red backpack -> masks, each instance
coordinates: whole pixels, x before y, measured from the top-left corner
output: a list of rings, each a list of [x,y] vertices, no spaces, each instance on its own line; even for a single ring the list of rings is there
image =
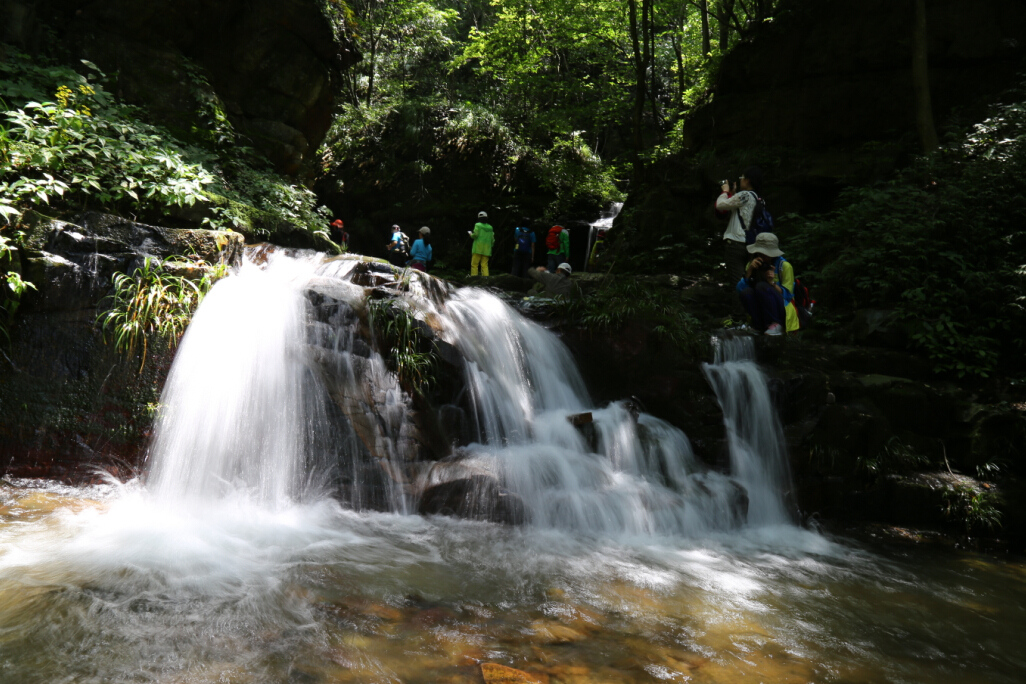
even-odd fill
[[[559,225],[551,227],[547,235],[546,242],[547,248],[551,250],[559,248],[559,232],[564,229]]]

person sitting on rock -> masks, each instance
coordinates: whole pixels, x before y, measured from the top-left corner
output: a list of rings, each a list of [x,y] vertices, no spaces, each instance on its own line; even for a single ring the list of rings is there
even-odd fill
[[[536,267],[528,270],[528,275],[539,283],[544,286],[544,293],[553,296],[557,295],[570,296],[572,289],[572,283],[570,279],[572,271],[570,264],[564,262],[559,265],[555,273],[551,273],[544,267]]]
[[[747,251],[753,255],[736,287],[743,307],[750,317],[755,331],[771,335],[781,335],[784,331],[793,332],[799,328],[798,315],[793,303],[794,277],[793,267],[784,257],[779,247],[777,235],[771,233],[758,234],[755,242],[747,247]]]

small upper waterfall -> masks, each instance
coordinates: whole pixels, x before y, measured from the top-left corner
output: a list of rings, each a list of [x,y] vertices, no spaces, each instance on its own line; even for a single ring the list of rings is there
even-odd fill
[[[506,505],[504,519],[529,521],[535,525],[592,533],[693,534],[751,524],[788,522],[780,496],[787,483],[780,431],[763,377],[754,364],[726,358],[736,343],[720,342],[717,363],[705,370],[724,408],[731,448],[731,474],[713,472],[694,456],[685,433],[624,401],[599,408],[592,402],[571,354],[555,335],[482,289],[455,289],[427,275],[352,258],[296,257],[276,250],[252,251],[240,270],[211,289],[183,339],[167,383],[149,463],[148,487],[165,500],[217,498],[240,491],[264,504],[279,505],[329,488],[350,506],[394,511],[455,512],[493,520],[489,506]],[[413,396],[387,364],[369,312],[371,301],[382,301],[416,320],[422,337],[444,353],[447,396]]]
[[[756,525],[792,523],[782,498],[790,487],[790,475],[782,430],[765,377],[755,362],[754,339],[748,336],[729,337],[714,340],[715,364],[703,364],[703,370],[714,390],[723,411],[729,446],[731,471],[749,493],[749,522]]]
[[[621,211],[623,206],[623,202],[613,202],[608,211],[603,212],[598,220],[590,224],[587,250],[585,254],[585,271],[590,270],[593,251],[599,236],[600,232],[607,231],[612,228],[614,221]]]

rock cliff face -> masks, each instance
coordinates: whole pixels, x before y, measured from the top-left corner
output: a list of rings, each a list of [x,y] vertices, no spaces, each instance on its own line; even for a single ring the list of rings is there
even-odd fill
[[[150,343],[146,365],[140,369],[139,350],[132,356],[120,355],[104,338],[96,323],[98,307],[111,289],[112,275],[134,271],[147,258],[195,255],[209,263],[237,263],[243,252],[243,235],[206,230],[173,229],[136,223],[119,217],[89,212],[61,222],[29,211],[22,224],[26,234],[17,251],[14,269],[37,288],[24,294],[0,358],[0,473],[6,476],[26,476],[81,481],[101,467],[123,478],[131,475],[147,443],[152,417],[173,353],[157,340]],[[200,277],[201,267],[182,264],[176,270],[186,277]]]
[[[720,159],[749,156],[749,161],[772,167],[774,158],[780,158],[779,168],[773,169],[782,187],[776,206],[785,211],[808,208],[821,209],[839,184],[866,181],[890,170],[906,153],[918,151],[913,97],[912,64],[913,2],[829,0],[817,3],[787,2],[772,25],[766,26],[724,58],[711,103],[694,115],[688,125],[693,150],[711,152]],[[1014,0],[983,0],[971,3],[958,0],[927,0],[930,82],[935,120],[942,124],[956,108],[971,109],[992,100],[1014,83],[1026,48],[1026,6]],[[716,182],[723,171],[710,169],[708,181]]]
[[[0,5],[0,39],[35,52],[58,40],[60,51],[75,59],[90,59],[116,80],[116,94],[146,107],[172,129],[188,129],[202,98],[210,97],[209,88],[195,80],[194,73],[204,73],[234,126],[275,163],[279,170],[291,174],[302,170],[330,127],[333,96],[331,84],[337,73],[359,57],[338,46],[316,0],[213,0],[155,0],[147,3],[118,0],[1,0]]]

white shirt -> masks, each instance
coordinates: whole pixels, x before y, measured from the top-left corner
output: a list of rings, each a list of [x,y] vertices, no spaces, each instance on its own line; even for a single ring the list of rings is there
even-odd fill
[[[743,243],[745,242],[745,230],[739,217],[739,213],[744,221],[744,226],[751,227],[751,222],[755,207],[757,195],[751,191],[740,191],[730,198],[727,193],[722,193],[716,201],[716,209],[723,211],[727,210],[731,211],[731,217],[722,238]]]

